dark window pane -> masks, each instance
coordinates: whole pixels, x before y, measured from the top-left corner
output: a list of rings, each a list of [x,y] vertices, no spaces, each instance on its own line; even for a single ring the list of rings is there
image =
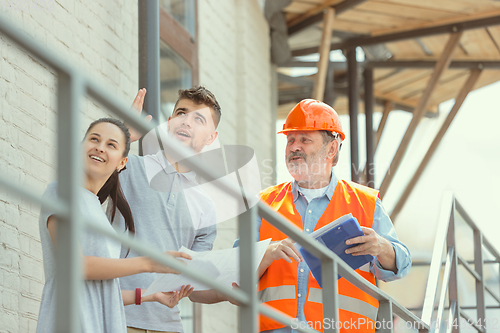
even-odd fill
[[[164,9],[170,14],[194,37],[195,35],[195,5],[194,0],[160,0],[160,6]]]
[[[190,88],[192,85],[192,70],[188,63],[182,58],[165,43],[161,40],[160,45],[160,79],[161,101],[161,111],[160,120],[161,122],[166,121],[171,114],[178,95],[178,90]]]

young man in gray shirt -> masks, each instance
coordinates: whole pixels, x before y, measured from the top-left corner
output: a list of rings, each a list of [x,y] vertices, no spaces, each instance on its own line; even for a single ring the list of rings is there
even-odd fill
[[[120,173],[120,181],[124,194],[130,205],[135,222],[135,238],[148,244],[158,251],[178,250],[182,245],[197,252],[211,250],[216,236],[216,211],[214,203],[197,182],[195,173],[179,163],[162,150],[156,152],[146,149],[151,155],[139,156],[130,155],[126,170]],[[165,126],[160,126],[160,133],[162,128],[198,154],[206,146],[214,142],[218,134],[216,129],[221,117],[220,107],[214,95],[204,87],[196,87],[180,91],[172,115]],[[169,309],[155,304],[146,304],[140,307],[129,306],[126,310],[128,332],[183,332],[178,308]],[[119,279],[121,286],[126,289],[146,288],[154,281],[154,274],[140,274]],[[146,91],[142,88],[137,95],[133,106],[141,112]],[[121,256],[133,257],[138,255],[132,250],[122,247]],[[141,135],[131,129],[132,139],[138,139]],[[118,223],[124,223],[121,217]]]

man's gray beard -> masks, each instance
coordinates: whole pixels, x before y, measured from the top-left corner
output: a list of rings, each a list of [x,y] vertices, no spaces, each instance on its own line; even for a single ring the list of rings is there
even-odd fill
[[[325,161],[326,157],[326,146],[323,146],[318,152],[311,156],[307,156],[303,162],[299,163],[294,163],[293,161],[286,163],[290,174],[303,175],[307,177],[316,176],[321,174],[325,168],[327,162]],[[288,159],[285,157],[286,161]]]
[[[289,163],[287,164],[290,174],[302,175],[311,176],[317,176],[322,174],[325,169],[325,167],[327,163],[325,162],[313,162],[311,163],[303,162],[298,164],[294,163]]]

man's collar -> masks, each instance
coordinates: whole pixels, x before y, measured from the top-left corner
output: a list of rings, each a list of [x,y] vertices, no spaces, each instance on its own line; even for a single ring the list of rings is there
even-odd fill
[[[160,163],[164,171],[168,174],[177,173],[184,177],[189,181],[194,181],[196,178],[196,174],[194,171],[190,171],[185,173],[181,173],[176,170],[174,166],[170,163],[163,153],[163,151],[159,151],[156,156]]]
[[[338,182],[338,179],[335,174],[332,167],[331,175],[331,179],[325,192],[325,194],[328,198],[330,200],[332,198]],[[292,189],[292,193],[294,202],[298,199],[298,186],[297,181],[293,180],[291,185]]]

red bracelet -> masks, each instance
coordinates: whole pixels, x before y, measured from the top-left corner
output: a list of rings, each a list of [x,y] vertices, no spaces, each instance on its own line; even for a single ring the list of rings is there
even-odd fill
[[[135,304],[137,305],[141,305],[141,288],[136,288],[136,293]]]

